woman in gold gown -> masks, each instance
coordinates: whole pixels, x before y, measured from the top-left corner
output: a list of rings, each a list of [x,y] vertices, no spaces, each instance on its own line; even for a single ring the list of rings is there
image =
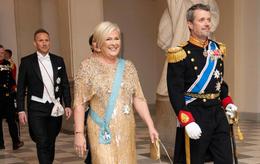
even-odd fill
[[[135,127],[134,108],[148,126],[150,136],[152,143],[159,136],[155,128],[149,112],[147,104],[144,96],[142,90],[135,67],[132,62],[125,60],[125,65],[119,91],[108,126],[110,131],[111,142],[107,143],[100,143],[100,126],[95,122],[95,118],[90,115],[87,120],[87,124],[92,164],[135,164],[136,160]],[[74,98],[75,142],[75,150],[81,157],[86,150],[86,142],[84,136],[84,114],[87,103],[91,108],[90,114],[93,111],[101,118],[103,118],[106,112],[107,105],[112,91],[112,87],[118,64],[120,59],[118,57],[121,45],[120,30],[118,26],[110,22],[101,22],[96,28],[93,35],[95,44],[95,52],[81,63],[80,68],[75,79]]]

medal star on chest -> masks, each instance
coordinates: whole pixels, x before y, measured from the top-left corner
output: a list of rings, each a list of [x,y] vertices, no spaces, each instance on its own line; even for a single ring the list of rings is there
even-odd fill
[[[220,72],[217,70],[215,70],[214,74],[214,78],[217,79],[221,78],[220,77]]]
[[[221,87],[221,82],[217,82],[215,87],[216,91],[220,91]]]

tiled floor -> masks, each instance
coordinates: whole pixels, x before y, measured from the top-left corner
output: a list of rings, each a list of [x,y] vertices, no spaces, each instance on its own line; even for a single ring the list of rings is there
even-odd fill
[[[239,160],[239,164],[260,164],[260,122],[245,121],[241,121],[240,124],[241,130],[243,131],[245,139],[244,141],[237,141],[237,145]],[[21,149],[14,151],[11,148],[11,143],[6,123],[4,123],[5,143],[6,149],[0,151],[0,164],[34,164],[38,163],[37,161],[35,145],[31,140],[28,134],[28,128],[24,126],[21,130],[22,136],[22,140],[26,143]],[[74,154],[73,145],[73,136],[68,134],[60,133],[56,143],[56,149],[55,164],[59,164],[61,163],[68,164],[72,164],[83,163],[83,159],[79,158]],[[152,164],[161,163],[158,161],[153,161],[149,159],[149,141],[148,132],[143,122],[141,122],[139,117],[137,117],[137,144],[138,160],[138,164]],[[162,159],[162,164],[169,163],[166,159]]]

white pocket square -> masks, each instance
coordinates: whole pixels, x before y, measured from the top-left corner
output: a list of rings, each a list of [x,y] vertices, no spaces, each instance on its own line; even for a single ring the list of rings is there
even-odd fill
[[[63,67],[59,67],[57,69],[59,70]]]

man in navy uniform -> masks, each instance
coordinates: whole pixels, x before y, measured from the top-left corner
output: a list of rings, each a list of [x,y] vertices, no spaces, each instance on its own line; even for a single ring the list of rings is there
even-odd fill
[[[16,77],[17,69],[16,65],[12,57],[13,55],[13,53],[11,49],[5,49],[5,59],[9,61],[10,62],[12,71],[12,75],[16,82]],[[16,111],[15,117],[16,123],[18,130],[18,135],[20,139],[20,126],[19,121],[18,114]],[[13,102],[11,103],[14,104],[14,107],[17,112],[16,97],[16,92],[17,91],[13,92],[12,99]]]
[[[4,59],[5,55],[4,47],[0,44],[0,108],[1,106],[0,113],[0,149],[5,149],[3,133],[2,121],[5,117],[6,119],[8,124],[10,136],[11,136],[13,144],[13,150],[15,150],[19,148],[25,144],[19,139],[18,132],[18,128],[16,124],[15,117],[15,110],[13,98],[13,94],[15,93],[16,82],[12,75],[14,70],[13,70],[10,62]]]
[[[232,151],[230,139],[230,129],[226,115],[233,118],[237,108],[233,103],[231,98],[228,94],[228,87],[223,78],[223,74],[224,68],[223,59],[226,54],[226,49],[224,45],[208,39],[210,34],[211,22],[211,15],[209,5],[196,4],[188,9],[186,17],[191,35],[189,40],[178,47],[168,49],[168,57],[167,84],[171,103],[175,112],[178,117],[179,126],[177,127],[176,142],[174,156],[174,163],[179,164],[191,163],[194,164],[203,164],[209,155],[215,164],[232,164]]]

